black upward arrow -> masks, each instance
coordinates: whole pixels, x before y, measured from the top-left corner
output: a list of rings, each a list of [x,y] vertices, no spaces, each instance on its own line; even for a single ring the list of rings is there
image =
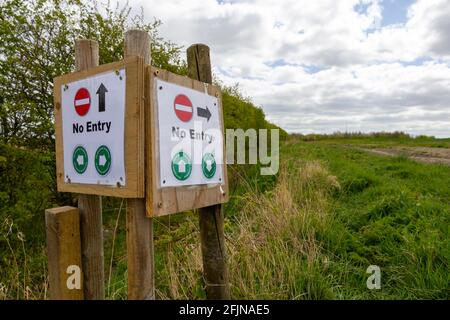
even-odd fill
[[[211,116],[211,113],[207,106],[206,105],[206,109],[205,109],[198,107],[197,108],[197,115],[200,117],[207,118],[207,120],[208,122]]]
[[[98,89],[96,93],[97,94],[99,95],[99,112],[104,112],[105,110],[105,93],[109,91],[105,87],[102,82]]]

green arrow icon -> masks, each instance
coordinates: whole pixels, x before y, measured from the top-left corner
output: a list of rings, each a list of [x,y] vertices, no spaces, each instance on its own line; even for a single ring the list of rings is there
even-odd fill
[[[95,167],[98,173],[103,176],[107,174],[109,172],[111,165],[111,154],[109,149],[105,145],[101,145],[97,150],[95,154],[95,159],[94,164],[95,162]]]
[[[82,146],[78,146],[74,149],[72,159],[73,166],[75,170],[77,173],[82,174],[86,171],[88,164],[88,155],[86,150]]]
[[[204,175],[207,179],[211,179],[215,174],[216,170],[216,162],[213,154],[211,153],[207,153],[203,156],[202,161],[202,171]]]
[[[179,180],[183,181],[187,179],[190,175],[192,171],[192,164],[191,160],[187,154],[182,151],[176,153],[172,160],[171,166],[173,175]]]

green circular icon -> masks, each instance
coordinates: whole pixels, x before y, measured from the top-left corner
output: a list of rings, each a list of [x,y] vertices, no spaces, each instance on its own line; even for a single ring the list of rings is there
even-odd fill
[[[187,179],[190,175],[192,171],[192,164],[191,160],[187,154],[182,151],[176,153],[174,157],[172,158],[172,162],[171,166],[173,174],[177,179],[183,181]]]
[[[213,154],[211,153],[207,153],[203,156],[202,161],[202,170],[204,175],[207,179],[211,179],[215,174],[216,170],[216,162]]]
[[[103,176],[107,174],[109,172],[111,165],[111,154],[109,149],[105,145],[101,145],[97,150],[95,154],[95,167],[98,173]]]
[[[86,149],[81,146],[77,146],[74,150],[73,154],[72,159],[73,166],[76,172],[80,174],[84,173],[86,171],[88,164],[88,155]]]

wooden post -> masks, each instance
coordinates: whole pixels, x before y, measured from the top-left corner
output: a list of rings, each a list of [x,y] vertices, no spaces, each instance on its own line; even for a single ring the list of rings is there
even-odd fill
[[[102,210],[101,196],[80,194],[78,198],[78,208],[80,212],[81,252],[82,250],[82,267],[84,275],[84,297],[88,300],[100,300],[104,299],[104,264],[103,241]],[[99,49],[97,41],[82,39],[75,42],[75,61],[76,71],[85,70],[99,65]]]
[[[146,212],[145,199],[127,199],[127,212],[126,217],[128,269],[128,299],[133,300],[151,300],[155,299],[154,274],[153,219],[146,217]],[[125,35],[125,40],[124,47],[125,57],[134,56],[143,56],[145,65],[150,65],[151,61],[150,46],[150,38],[147,32],[139,30],[128,30]],[[149,104],[148,99],[144,106],[147,108]],[[149,113],[149,110],[144,111]]]
[[[46,231],[48,258],[48,267],[50,290],[50,297],[54,300],[83,300],[83,295],[81,266],[81,244],[80,233],[79,212],[77,208],[67,206],[58,208],[48,209],[45,212]],[[73,277],[74,284],[69,277]]]
[[[199,209],[199,221],[201,241],[201,246],[203,262],[203,271],[206,284],[206,293],[208,299],[230,299],[230,295],[224,237],[224,219],[222,205],[216,205]],[[188,77],[207,83],[212,83],[212,77],[209,46],[201,44],[196,44],[191,46],[187,49],[188,73]]]

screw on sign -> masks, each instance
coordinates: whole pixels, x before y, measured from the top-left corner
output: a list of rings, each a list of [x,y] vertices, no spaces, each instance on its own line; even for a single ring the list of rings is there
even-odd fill
[[[85,88],[81,88],[76,92],[74,100],[74,106],[76,111],[79,116],[83,116],[87,114],[89,110],[91,101],[89,91]]]
[[[183,94],[179,94],[181,95],[177,95],[174,101],[174,110],[177,116],[181,121],[186,122],[190,121],[192,119],[193,113],[193,108],[192,103],[189,98],[185,95]]]

